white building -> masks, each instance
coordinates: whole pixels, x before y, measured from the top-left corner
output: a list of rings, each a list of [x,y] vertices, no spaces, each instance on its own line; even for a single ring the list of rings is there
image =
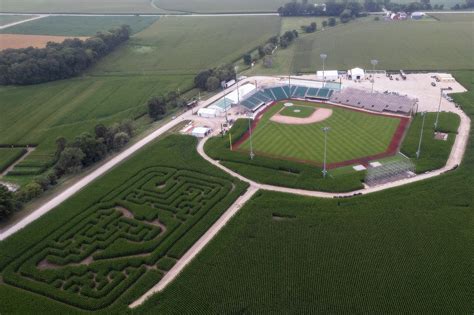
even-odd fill
[[[192,135],[199,138],[203,138],[209,134],[210,134],[211,130],[210,128],[206,127],[197,127],[192,130]]]
[[[434,75],[439,82],[453,82],[455,81],[454,77],[451,76],[453,75],[446,73],[438,73]]]
[[[365,71],[361,68],[357,68],[359,67],[348,70],[348,78],[352,80],[361,80],[365,79]]]
[[[339,77],[338,71],[336,70],[327,70],[323,71],[318,70],[316,74],[316,76],[318,80],[333,81],[337,80]]]
[[[202,108],[198,110],[198,116],[206,118],[213,118],[217,116],[217,112],[216,109],[210,108]]]

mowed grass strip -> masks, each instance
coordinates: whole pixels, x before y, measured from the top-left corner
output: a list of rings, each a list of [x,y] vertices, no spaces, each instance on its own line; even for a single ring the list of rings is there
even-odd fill
[[[159,17],[131,16],[48,16],[48,17],[16,25],[0,31],[0,33],[16,34],[39,35],[74,36],[90,36],[94,35],[98,32],[105,32],[112,28],[118,27],[122,25],[130,25],[133,34],[138,33],[156,21]]]
[[[0,148],[0,173],[4,171],[5,170],[18,159],[24,154],[27,152],[24,148]]]
[[[314,113],[315,109],[314,107],[304,106],[292,106],[288,107],[284,107],[279,113],[280,115],[294,117],[301,118],[305,118],[310,116]]]
[[[331,128],[328,134],[327,159],[328,163],[339,162],[372,155],[385,152],[389,145],[400,120],[397,118],[380,115],[375,115],[333,106],[303,102],[294,102],[300,105],[318,107],[325,107],[333,110],[333,114],[327,119],[321,122],[303,125],[292,125],[273,122],[269,119],[283,107],[282,103],[277,104],[266,112],[253,131],[252,138],[254,150],[258,153],[266,154],[277,157],[311,161],[321,163],[323,159],[324,145],[324,134],[321,128],[326,127]],[[250,150],[250,141],[249,139],[239,147],[244,150]]]
[[[132,37],[123,48],[108,55],[96,68],[94,73],[119,73],[123,74],[130,73],[176,73],[195,74],[201,70],[236,60],[241,58],[243,54],[262,44],[270,37],[278,34],[280,26],[280,17],[259,17],[251,16],[247,17],[162,17],[150,27]]]

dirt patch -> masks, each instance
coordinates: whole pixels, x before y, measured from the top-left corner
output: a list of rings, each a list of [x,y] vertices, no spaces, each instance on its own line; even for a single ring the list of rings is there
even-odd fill
[[[270,120],[277,123],[286,124],[299,125],[316,123],[328,119],[332,114],[332,109],[324,108],[318,108],[308,117],[304,118],[294,117],[283,115],[277,113],[270,118]]]
[[[435,140],[447,141],[448,139],[448,134],[446,133],[439,132],[435,132],[434,137]]]
[[[0,50],[11,48],[15,49],[22,48],[26,48],[31,46],[37,48],[44,48],[48,42],[61,42],[68,38],[78,38],[84,40],[89,37],[72,37],[60,36],[38,35],[34,35],[12,34],[0,34]]]
[[[55,264],[48,261],[46,258],[39,262],[37,266],[39,270],[51,269],[55,269],[73,266],[88,265],[92,263],[94,261],[92,255],[85,258],[85,259],[78,263],[74,263],[65,265],[64,266]]]
[[[120,206],[116,206],[115,209],[122,213],[123,216],[127,218],[133,219],[134,217],[132,213],[127,209],[123,207]]]

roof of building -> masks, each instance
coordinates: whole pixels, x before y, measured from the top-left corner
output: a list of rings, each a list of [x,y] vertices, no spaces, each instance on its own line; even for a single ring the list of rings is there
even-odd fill
[[[204,134],[210,131],[211,129],[207,127],[195,127],[192,131],[193,134]]]
[[[333,77],[334,76],[338,76],[338,70],[329,70],[321,71],[323,70],[318,70],[317,72],[317,76],[320,77],[322,77],[324,72],[324,76],[329,77],[329,76]]]
[[[202,108],[198,110],[198,114],[208,114],[215,115],[216,113],[216,109],[210,108]]]
[[[348,70],[348,73],[351,75],[364,75],[365,73],[364,69],[356,67],[357,68],[355,68]]]
[[[248,83],[238,87],[238,93],[236,89],[225,96],[228,100],[230,100],[233,104],[237,104],[239,99],[241,100],[248,94],[255,90],[256,90],[256,86],[250,83]]]

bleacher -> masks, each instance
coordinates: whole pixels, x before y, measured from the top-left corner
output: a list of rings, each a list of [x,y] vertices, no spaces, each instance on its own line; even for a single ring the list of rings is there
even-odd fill
[[[328,88],[317,88],[294,85],[284,85],[264,89],[258,91],[245,99],[246,100],[241,101],[241,105],[248,109],[248,110],[255,111],[262,106],[273,101],[278,101],[286,99],[294,98],[298,98],[302,99],[306,98],[326,100],[332,95],[334,91]]]
[[[417,101],[406,96],[388,93],[372,93],[352,88],[347,88],[332,95],[330,99],[333,102],[373,111],[378,112],[390,112],[395,113],[410,114],[416,102]]]

